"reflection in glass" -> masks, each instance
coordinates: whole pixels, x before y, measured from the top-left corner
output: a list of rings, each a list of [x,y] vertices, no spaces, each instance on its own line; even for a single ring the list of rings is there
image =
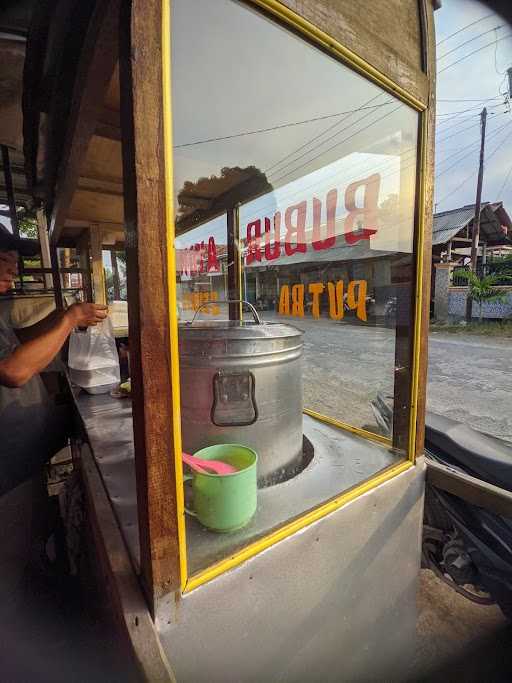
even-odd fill
[[[234,0],[178,0],[173,3],[172,32],[174,175],[179,320],[189,323],[201,304],[200,319],[205,322],[229,318],[233,326],[240,317],[240,305],[221,306],[219,302],[243,298],[253,304],[265,321],[295,326],[304,332],[302,359],[303,406],[321,417],[304,416],[304,458],[287,501],[275,502],[275,486],[260,490],[258,513],[249,527],[223,540],[216,539],[208,550],[193,541],[202,531],[195,521],[189,520],[191,567],[197,569],[370,476],[407,452],[409,422],[414,268],[413,249],[418,113],[359,75],[245,5]],[[324,418],[388,436],[392,447],[365,442],[325,424]],[[392,425],[375,418],[378,403],[391,409]],[[204,427],[205,441],[228,439],[226,433],[213,433],[210,424]],[[336,462],[331,464],[314,439],[320,439],[329,453],[338,453]],[[249,386],[251,382],[229,378],[228,385]],[[317,479],[321,461],[331,473]]]
[[[222,317],[220,302],[227,301],[227,279],[228,275],[227,260],[227,223],[225,213],[217,217],[209,220],[183,234],[175,239],[177,276],[177,304],[179,321],[192,321],[194,317],[202,316],[211,319]]]

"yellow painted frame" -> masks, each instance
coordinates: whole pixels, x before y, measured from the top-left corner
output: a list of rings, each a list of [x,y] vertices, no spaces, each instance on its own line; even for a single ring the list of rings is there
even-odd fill
[[[343,430],[362,437],[368,440],[374,441],[387,446],[391,446],[392,440],[388,437],[360,428],[328,416],[326,416],[310,409],[303,409],[303,413],[312,417],[320,421]]]
[[[188,592],[213,579],[279,542],[291,536],[304,528],[375,488],[381,484],[408,470],[414,466],[409,460],[390,466],[367,481],[360,484],[296,518],[267,535],[246,546],[219,562],[195,574],[189,578],[184,592]]]
[[[427,114],[424,110],[419,117],[419,140],[417,185],[416,192],[417,212],[416,239],[416,272],[413,339],[413,349],[410,412],[408,453],[409,460],[414,464],[416,460],[416,449],[418,406],[421,339],[422,311],[423,299],[424,249],[425,216],[426,200],[425,191],[426,187],[427,157]]]
[[[283,5],[277,0],[245,0],[251,5],[259,7],[302,34],[311,42],[322,47],[335,56],[338,60],[394,95],[419,113],[418,185],[416,189],[417,215],[415,316],[414,320],[411,395],[408,459],[385,469],[368,480],[337,496],[244,547],[221,561],[192,576],[188,576],[182,464],[178,337],[176,297],[174,241],[175,235],[173,200],[173,176],[171,76],[171,29],[170,0],[162,0],[162,78],[166,216],[167,230],[167,253],[171,364],[172,377],[174,453],[180,574],[182,592],[186,593],[202,585],[288,537],[414,466],[415,457],[420,357],[420,346],[423,288],[424,222],[427,146],[426,125],[426,104],[417,99],[370,64],[311,23]],[[390,439],[327,417],[306,409],[306,414],[367,439],[389,445]],[[241,281],[241,267],[238,275]]]
[[[399,99],[418,111],[426,110],[426,104],[415,97],[364,59],[306,19],[287,7],[278,0],[245,0],[248,4],[257,6],[279,19],[282,23],[291,27],[304,35],[317,45],[322,47],[357,72],[394,95]]]
[[[167,280],[169,307],[169,337],[171,364],[172,418],[177,515],[178,545],[181,589],[185,589],[188,576],[184,497],[184,487],[182,454],[180,394],[179,367],[178,328],[177,316],[176,264],[174,241],[175,237],[175,230],[173,196],[173,174],[172,113],[171,78],[171,23],[170,0],[162,0],[162,80],[164,159],[166,231],[167,253]]]

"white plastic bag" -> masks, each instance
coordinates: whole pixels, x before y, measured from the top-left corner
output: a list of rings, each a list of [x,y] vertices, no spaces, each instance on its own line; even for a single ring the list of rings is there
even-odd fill
[[[120,381],[119,360],[111,321],[107,318],[96,326],[92,326],[83,331],[74,330],[71,334],[69,342],[68,363],[72,382],[93,394],[106,393],[112,390]]]

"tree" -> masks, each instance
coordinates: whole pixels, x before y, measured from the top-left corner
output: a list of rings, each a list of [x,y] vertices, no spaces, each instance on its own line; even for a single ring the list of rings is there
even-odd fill
[[[36,220],[28,217],[24,217],[22,218],[18,218],[18,227],[21,238],[22,237],[33,239],[38,239],[38,229]]]
[[[498,283],[502,284],[504,280],[512,282],[512,275],[502,273],[498,274],[492,274],[480,277],[471,270],[456,270],[453,275],[468,282],[469,290],[468,295],[479,304],[479,322],[482,322],[483,314],[483,303],[503,302],[506,298],[509,292],[506,290],[495,287]]]
[[[495,274],[502,274],[500,273],[510,274],[512,271],[512,255],[507,255],[499,258],[493,259],[491,262],[492,267]]]

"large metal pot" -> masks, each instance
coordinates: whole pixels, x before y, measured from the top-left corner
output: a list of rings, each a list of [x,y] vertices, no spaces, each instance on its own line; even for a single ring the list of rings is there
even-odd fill
[[[303,332],[289,325],[275,323],[261,322],[253,307],[254,321],[204,321],[181,324],[179,330],[182,437],[184,450],[192,453],[206,446],[221,443],[240,443],[253,448],[259,454],[258,475],[260,479],[267,479],[292,466],[301,457],[303,437],[302,428],[302,366]]]

